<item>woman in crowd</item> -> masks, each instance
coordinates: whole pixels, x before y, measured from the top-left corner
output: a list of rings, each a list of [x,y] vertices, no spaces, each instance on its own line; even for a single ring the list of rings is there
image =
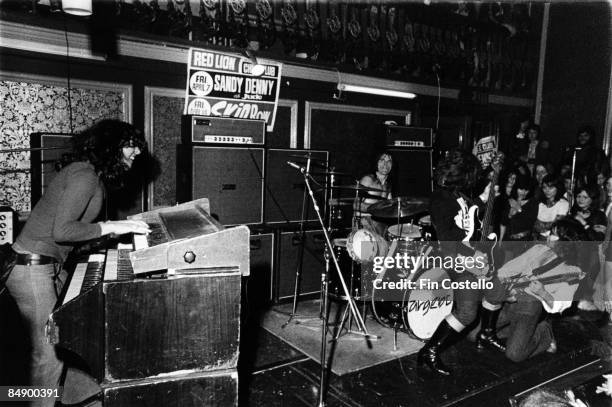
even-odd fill
[[[606,216],[603,211],[598,209],[599,192],[596,186],[584,186],[576,188],[575,203],[571,210],[570,214],[584,229],[584,241],[580,251],[585,279],[582,281],[576,294],[579,309],[587,311],[594,311],[597,309],[593,303],[593,296],[594,282],[600,270],[600,266],[598,246],[604,240],[607,222]]]
[[[127,177],[135,159],[146,147],[143,135],[130,124],[115,120],[103,120],[73,138],[73,152],[70,158],[72,162],[62,168],[52,181],[42,197],[32,211],[24,227],[13,246],[17,259],[16,264],[6,284],[9,292],[14,299],[29,332],[33,356],[30,361],[30,385],[42,388],[57,388],[63,365],[56,355],[54,347],[45,337],[45,324],[57,301],[65,276],[62,266],[72,248],[78,243],[112,234],[149,233],[148,225],[140,221],[117,221],[95,222],[101,211],[107,188],[120,188]],[[36,399],[34,405],[54,405],[54,398]]]
[[[540,200],[542,196],[542,183],[544,178],[549,174],[547,168],[543,165],[536,165],[533,174],[534,184],[535,184],[533,193],[535,200]]]
[[[534,236],[536,240],[545,240],[550,233],[553,223],[557,220],[567,215],[569,211],[569,203],[563,198],[564,190],[563,182],[558,178],[551,175],[547,175],[542,180],[542,196],[538,208],[538,212],[534,228]]]
[[[515,257],[526,249],[527,242],[532,240],[532,229],[538,213],[538,202],[531,196],[532,186],[531,180],[527,177],[519,177],[514,186],[511,196],[503,210],[502,221],[500,229],[500,240],[510,244],[503,244],[506,253],[505,256],[506,261]]]

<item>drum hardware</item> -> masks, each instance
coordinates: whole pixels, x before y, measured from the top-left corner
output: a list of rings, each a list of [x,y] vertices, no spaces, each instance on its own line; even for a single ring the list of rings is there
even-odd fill
[[[428,210],[429,200],[428,198],[419,198],[397,197],[372,204],[368,209],[368,213],[375,217],[391,219],[396,218],[399,225],[401,218],[411,217]]]
[[[305,239],[305,232],[304,227],[306,214],[308,210],[309,202],[307,198],[307,192],[304,188],[303,195],[299,234],[298,236],[300,245],[297,258],[296,259],[296,264],[292,310],[287,321],[280,327],[284,329],[295,317],[297,317],[298,293],[300,286],[303,262]],[[293,156],[291,157],[307,158],[306,167],[301,167],[296,163],[288,161],[287,164],[292,167],[299,169],[305,176],[309,173],[311,163],[314,159],[309,155],[305,157],[301,156]]]
[[[374,339],[379,337],[368,334],[367,328],[354,300],[351,296],[348,288],[341,272],[337,257],[334,252],[328,229],[325,224],[319,207],[314,196],[314,192],[311,186],[310,180],[309,167],[305,168],[300,168],[300,172],[303,174],[305,183],[307,189],[320,225],[321,225],[323,232],[330,259],[332,259],[343,291],[347,297],[347,306],[355,320],[359,330],[366,340]],[[322,276],[322,305],[321,340],[320,363],[321,367],[320,374],[319,401],[319,406],[326,406],[325,391],[327,380],[327,371],[328,369],[326,357],[326,340],[328,321],[328,278],[327,268]]]

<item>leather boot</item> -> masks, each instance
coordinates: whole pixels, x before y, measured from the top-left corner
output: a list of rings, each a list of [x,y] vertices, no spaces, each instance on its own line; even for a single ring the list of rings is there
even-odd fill
[[[443,363],[439,355],[441,348],[449,343],[455,335],[456,331],[448,324],[446,320],[443,320],[438,327],[432,336],[425,345],[418,353],[417,360],[417,366],[427,365],[432,371],[444,376],[448,376],[452,373]]]
[[[476,338],[476,344],[478,349],[488,348],[498,350],[505,353],[506,347],[496,335],[496,326],[498,317],[501,311],[501,309],[493,311],[483,308],[481,311],[481,329]]]

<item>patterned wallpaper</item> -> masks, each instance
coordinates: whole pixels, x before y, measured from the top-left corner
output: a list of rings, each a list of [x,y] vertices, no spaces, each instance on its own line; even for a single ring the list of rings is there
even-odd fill
[[[153,135],[152,133],[153,154],[159,161],[161,165],[161,173],[154,183],[152,206],[155,208],[169,206],[173,206],[176,202],[176,145],[180,143],[181,133],[181,117],[184,105],[184,97],[177,97],[154,95],[152,106],[152,123]]]
[[[46,84],[4,80],[0,82],[0,150],[26,148],[30,146],[29,135],[33,132],[70,132],[68,94],[66,87]],[[72,113],[75,132],[81,131],[100,119],[105,118],[125,119],[124,100],[128,96],[121,90],[112,90],[71,87]],[[8,205],[21,212],[30,212],[31,195],[30,156],[29,152],[0,153],[0,205]]]

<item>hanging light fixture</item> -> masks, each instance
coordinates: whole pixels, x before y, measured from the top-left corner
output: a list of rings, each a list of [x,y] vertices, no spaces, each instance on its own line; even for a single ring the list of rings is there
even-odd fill
[[[62,8],[65,13],[74,15],[79,16],[88,16],[92,15],[92,0],[62,0]]]
[[[338,83],[337,88],[340,92],[352,92],[363,93],[394,97],[413,99],[417,95],[411,92],[388,89],[377,87],[373,87],[360,85],[356,85],[343,83]]]

